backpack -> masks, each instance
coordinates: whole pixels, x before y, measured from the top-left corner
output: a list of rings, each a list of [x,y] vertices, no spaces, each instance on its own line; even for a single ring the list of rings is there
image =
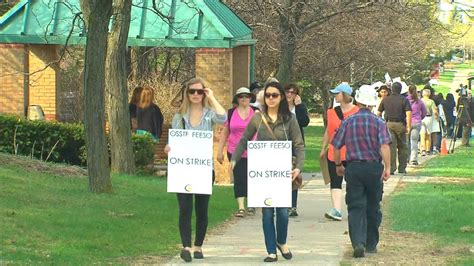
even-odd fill
[[[227,124],[228,131],[230,132],[230,124],[231,118],[236,108],[237,107],[233,107],[233,108],[228,109],[227,118],[228,123]],[[258,108],[251,105],[250,106],[254,111],[259,110]]]

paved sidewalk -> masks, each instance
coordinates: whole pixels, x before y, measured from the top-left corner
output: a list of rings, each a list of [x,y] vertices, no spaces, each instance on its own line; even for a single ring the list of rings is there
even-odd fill
[[[348,233],[346,210],[343,214],[344,218],[342,222],[332,221],[324,218],[324,214],[330,207],[329,187],[324,185],[320,174],[304,174],[305,186],[299,191],[298,206],[299,217],[290,218],[288,244],[294,256],[291,261],[287,261],[279,254],[278,264],[319,265],[339,265],[346,247],[350,244]],[[266,254],[261,221],[261,213],[259,209],[256,215],[238,219],[220,234],[208,235],[203,246],[204,260],[197,260],[193,259],[192,263],[202,265],[263,265]],[[396,186],[401,176],[395,174],[384,186],[384,196],[390,194]],[[177,256],[166,265],[187,264]]]

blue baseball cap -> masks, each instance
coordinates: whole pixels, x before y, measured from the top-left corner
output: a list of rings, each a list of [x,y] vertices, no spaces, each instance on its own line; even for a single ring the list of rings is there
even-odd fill
[[[344,82],[335,87],[334,89],[330,90],[330,92],[334,94],[338,94],[338,93],[342,92],[350,96],[351,95],[352,95],[353,90],[349,85],[348,83]]]

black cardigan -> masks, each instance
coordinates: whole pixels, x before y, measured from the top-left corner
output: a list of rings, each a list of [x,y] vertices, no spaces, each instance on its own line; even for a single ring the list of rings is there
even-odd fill
[[[159,139],[162,133],[162,129],[164,118],[160,109],[156,104],[152,104],[147,108],[143,109],[137,107],[136,111],[137,123],[137,130],[144,130],[149,132]]]
[[[303,127],[307,127],[310,121],[310,120],[307,109],[304,103],[302,103],[300,104],[295,106],[295,112],[296,116],[300,129],[303,140],[304,143],[304,134]]]

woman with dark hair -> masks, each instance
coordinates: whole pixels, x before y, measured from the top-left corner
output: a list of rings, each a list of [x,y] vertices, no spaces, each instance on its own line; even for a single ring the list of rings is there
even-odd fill
[[[305,105],[302,101],[300,95],[300,90],[297,84],[290,83],[285,85],[285,92],[286,96],[289,106],[291,112],[296,115],[297,120],[300,127],[301,134],[304,142],[304,132],[303,128],[308,126],[310,121],[307,109]],[[292,189],[292,208],[289,209],[289,216],[294,217],[298,216],[297,210],[297,206],[298,188]]]
[[[133,132],[137,129],[137,123],[136,116],[137,106],[140,99],[140,95],[143,89],[143,87],[135,87],[135,89],[133,90],[131,99],[129,103],[129,112],[130,116],[131,128]]]
[[[144,87],[140,94],[140,98],[138,102],[136,111],[137,125],[137,133],[141,131],[148,132],[156,139],[160,138],[162,131],[162,127],[164,120],[164,118],[160,109],[154,102],[154,94],[153,89],[148,87]]]
[[[210,88],[206,88],[204,81],[199,78],[192,78],[187,82],[179,112],[174,115],[171,125],[173,129],[212,131],[215,124],[221,124],[225,122],[227,117],[225,109],[220,104],[214,96],[213,92]],[[196,259],[203,259],[202,245],[206,234],[208,223],[208,208],[210,195],[200,194],[195,194],[177,193],[179,209],[179,229],[183,248],[179,256],[186,262],[192,261],[191,252],[191,232],[192,230],[191,221],[193,209],[193,199],[195,200],[194,205],[196,213],[196,236],[194,242],[194,248],[193,257]],[[172,147],[166,144],[165,151],[168,154]]]
[[[237,106],[228,110],[227,115],[228,120],[224,125],[221,132],[217,152],[217,160],[221,165],[224,161],[224,157],[223,152],[225,144],[228,143],[227,150],[227,157],[230,160],[247,126],[255,112],[254,107],[250,106],[252,95],[248,88],[242,87],[237,90],[233,102],[237,102]],[[247,169],[248,165],[247,158],[247,152],[244,152],[240,161],[236,165],[232,172],[234,183],[234,195],[237,200],[238,206],[238,210],[235,216],[243,218],[246,214],[245,207],[245,199],[247,196]],[[247,213],[251,215],[255,214],[255,208],[248,208]]]
[[[379,87],[377,91],[378,95],[377,105],[373,108],[372,112],[376,114],[377,114],[378,108],[380,105],[380,104],[384,98],[390,95],[390,90],[388,86],[384,84]],[[383,112],[381,118],[385,120],[385,112]]]
[[[279,82],[270,82],[265,86],[264,93],[264,103],[262,112],[258,112],[253,116],[244,133],[232,157],[231,162],[232,167],[235,168],[236,163],[241,159],[242,154],[247,146],[247,142],[256,135],[257,140],[262,141],[273,141],[277,140],[284,141],[292,141],[293,148],[296,159],[296,166],[292,172],[292,179],[298,178],[302,170],[304,162],[304,145],[299,125],[295,115],[290,112],[284,88]],[[288,218],[288,208],[278,208],[266,207],[262,209],[262,221],[266,248],[268,255],[264,260],[266,262],[276,262],[278,259],[276,253],[277,247],[285,259],[292,259],[292,254],[287,246]],[[276,225],[275,227],[274,214],[276,213]],[[261,124],[267,123],[268,127]]]
[[[447,136],[448,138],[452,138],[453,136],[454,125],[455,121],[454,110],[456,106],[456,102],[455,102],[453,94],[449,93],[446,96],[446,100],[442,102],[443,110],[446,118]]]
[[[409,133],[409,139],[408,137],[409,142],[408,146],[410,149],[410,158],[409,160],[412,165],[418,165],[418,141],[419,143],[421,124],[423,119],[426,115],[426,109],[425,105],[422,100],[418,98],[417,86],[413,85],[409,85],[409,94],[407,98],[409,101],[412,109],[411,116],[411,129]]]

